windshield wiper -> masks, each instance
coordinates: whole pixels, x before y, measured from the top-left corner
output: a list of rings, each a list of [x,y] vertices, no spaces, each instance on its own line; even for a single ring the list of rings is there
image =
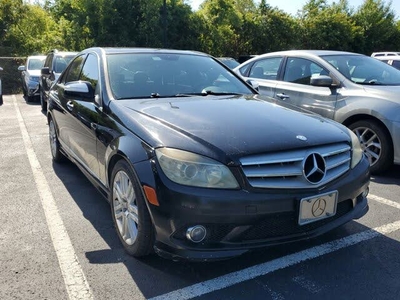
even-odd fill
[[[185,97],[200,96],[217,95],[215,96],[228,95],[241,95],[240,93],[226,92],[216,92],[209,90],[203,90],[202,92],[192,93],[179,93],[174,95],[174,97]]]
[[[382,85],[382,83],[376,80],[372,80],[365,82],[366,81],[362,82],[356,82],[357,84],[364,85]]]

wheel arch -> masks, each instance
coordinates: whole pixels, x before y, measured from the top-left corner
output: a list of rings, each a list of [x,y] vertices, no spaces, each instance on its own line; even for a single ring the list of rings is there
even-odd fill
[[[394,145],[393,144],[393,140],[389,130],[384,122],[383,123],[380,119],[370,115],[366,114],[358,114],[349,117],[341,123],[347,127],[354,123],[358,121],[373,121],[377,123],[386,133],[388,138],[389,138],[392,149],[393,149]]]

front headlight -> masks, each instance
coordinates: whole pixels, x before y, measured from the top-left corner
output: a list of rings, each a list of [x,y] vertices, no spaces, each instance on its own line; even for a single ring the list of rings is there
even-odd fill
[[[234,189],[239,187],[238,183],[228,167],[216,161],[206,157],[186,151],[168,148],[156,149],[156,155],[163,171],[168,178],[173,181],[180,184],[191,186],[226,189]]]
[[[363,155],[363,151],[360,144],[358,137],[349,129],[348,130],[351,138],[352,150],[352,155],[351,164],[351,168],[354,168],[361,160]]]

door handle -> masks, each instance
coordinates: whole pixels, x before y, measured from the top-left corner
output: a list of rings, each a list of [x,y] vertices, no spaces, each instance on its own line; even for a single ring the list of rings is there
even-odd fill
[[[281,99],[281,100],[285,100],[289,98],[290,98],[290,96],[283,93],[280,93],[275,95]]]
[[[67,105],[67,107],[71,112],[73,110],[74,106],[73,102],[72,101],[68,101],[66,105]]]

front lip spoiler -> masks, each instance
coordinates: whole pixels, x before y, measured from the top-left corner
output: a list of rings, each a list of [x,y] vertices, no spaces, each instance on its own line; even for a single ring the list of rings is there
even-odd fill
[[[310,239],[319,236],[352,220],[361,218],[363,216],[368,212],[369,208],[367,198],[363,197],[357,204],[355,208],[349,213],[321,227],[309,232],[303,236],[297,236],[294,238],[289,238],[282,240],[262,243],[255,246],[244,248],[224,250],[206,251],[196,251],[188,249],[176,249],[162,243],[156,243],[153,250],[161,257],[175,261],[209,262],[230,259],[244,254],[256,249],[265,248],[269,246],[275,246]]]

